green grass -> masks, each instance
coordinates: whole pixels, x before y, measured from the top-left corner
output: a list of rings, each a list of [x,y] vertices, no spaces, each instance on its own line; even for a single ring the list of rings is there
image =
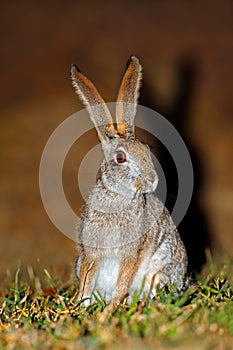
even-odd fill
[[[220,349],[233,349],[233,288],[229,278],[228,265],[219,270],[210,266],[203,271],[196,282],[192,283],[183,295],[178,295],[174,290],[166,288],[159,291],[156,301],[149,301],[139,302],[136,295],[132,306],[122,305],[113,314],[106,313],[105,302],[97,297],[97,303],[88,307],[81,306],[77,299],[77,288],[73,283],[64,284],[60,281],[50,276],[49,272],[45,269],[46,282],[42,288],[39,280],[29,267],[29,282],[25,283],[20,279],[20,270],[16,272],[14,280],[0,291],[0,349],[102,349],[131,349],[135,350],[148,349]]]

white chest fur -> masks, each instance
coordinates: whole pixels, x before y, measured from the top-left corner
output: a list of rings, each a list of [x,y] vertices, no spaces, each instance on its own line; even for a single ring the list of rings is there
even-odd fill
[[[117,257],[115,256],[111,257],[111,256],[106,258],[105,258],[102,263],[100,268],[100,272],[96,278],[96,282],[95,289],[100,292],[101,295],[105,297],[107,302],[111,300],[115,295],[116,287],[120,269],[121,257]]]
[[[104,297],[108,303],[115,295],[120,268],[121,261],[121,257],[114,256],[110,256],[104,258],[92,282],[92,293],[99,293],[103,297]],[[79,278],[80,276],[81,257],[77,263],[76,271]],[[94,296],[92,296],[90,302],[94,302]]]

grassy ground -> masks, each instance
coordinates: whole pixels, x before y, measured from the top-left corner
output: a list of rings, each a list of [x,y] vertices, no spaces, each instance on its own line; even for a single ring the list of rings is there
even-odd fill
[[[174,290],[164,289],[158,292],[158,298],[154,301],[138,302],[137,295],[132,306],[123,305],[113,313],[107,314],[104,301],[97,298],[97,303],[89,307],[84,307],[77,302],[77,287],[72,283],[65,284],[51,276],[45,268],[44,272],[46,281],[42,284],[31,268],[28,269],[29,282],[23,282],[20,277],[20,272],[18,268],[13,281],[7,283],[0,293],[0,349],[7,349],[110,349],[135,349],[191,349],[233,349],[233,292],[232,281],[229,280],[232,270],[229,263],[220,269],[209,266],[203,270],[197,281],[191,285],[183,295],[177,295]]]

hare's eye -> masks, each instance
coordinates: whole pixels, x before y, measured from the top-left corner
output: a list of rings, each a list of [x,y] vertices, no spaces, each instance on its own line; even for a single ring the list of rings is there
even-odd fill
[[[116,161],[119,163],[123,163],[127,160],[125,152],[121,151],[117,151],[116,156]]]

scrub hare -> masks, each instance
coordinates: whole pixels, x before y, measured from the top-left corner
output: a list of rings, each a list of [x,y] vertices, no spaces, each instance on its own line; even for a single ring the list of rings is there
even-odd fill
[[[86,106],[95,127],[103,149],[104,157],[96,182],[90,193],[78,230],[78,258],[76,271],[80,281],[79,300],[84,299],[85,306],[94,302],[94,294],[99,293],[106,298],[107,303],[113,306],[118,306],[126,296],[131,303],[133,294],[137,291],[141,297],[147,296],[154,298],[156,291],[156,286],[170,285],[175,284],[179,291],[183,288],[187,264],[186,252],[177,230],[167,210],[154,193],[158,183],[158,178],[152,162],[149,147],[135,138],[134,129],[134,120],[142,75],[142,68],[137,57],[131,56],[128,61],[118,95],[116,111],[116,129],[109,110],[96,88],[79,70],[74,64],[71,68],[71,74],[72,82],[77,94]]]

